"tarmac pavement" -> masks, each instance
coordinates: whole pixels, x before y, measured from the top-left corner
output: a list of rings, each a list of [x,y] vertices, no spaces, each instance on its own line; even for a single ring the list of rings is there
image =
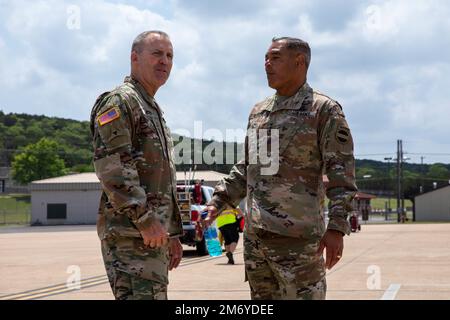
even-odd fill
[[[339,263],[327,273],[328,290],[326,299],[358,300],[401,299],[450,299],[450,224],[402,224],[362,225],[362,231],[345,238],[345,247],[343,257]],[[94,226],[53,226],[51,227],[34,227],[0,228],[0,299],[56,299],[60,300],[99,299],[113,299],[102,261],[99,243]],[[198,257],[193,247],[185,247],[184,257],[179,267],[170,273],[168,298],[179,300],[249,300],[250,296],[248,284],[244,280],[244,267],[242,253],[242,234],[235,256],[236,265],[227,265],[225,255],[214,258],[208,256]],[[81,281],[76,283],[78,273]]]

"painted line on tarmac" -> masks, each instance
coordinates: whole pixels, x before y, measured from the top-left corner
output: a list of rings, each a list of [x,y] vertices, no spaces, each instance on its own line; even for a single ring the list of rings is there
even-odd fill
[[[80,291],[84,289],[104,284],[109,282],[106,275],[101,275],[84,279],[80,281],[80,289],[74,288],[66,284],[68,283],[63,283],[41,288],[26,291],[18,293],[0,296],[0,300],[33,300],[47,297],[71,292],[76,291]],[[182,267],[200,263],[207,261],[218,259],[224,257],[223,255],[215,257],[206,256],[208,257],[195,258],[191,261],[180,262],[179,268]],[[243,250],[236,250],[235,253],[241,253]]]
[[[391,284],[385,292],[381,299],[379,300],[395,300],[395,298],[397,294],[400,289],[401,285],[399,284]]]
[[[219,293],[230,292],[232,293],[237,292],[242,292],[249,293],[249,289],[231,289],[227,290],[225,289],[220,288],[216,289],[178,289],[173,289],[172,288],[171,293],[180,293],[199,292],[221,292]]]
[[[0,296],[0,300],[2,299],[6,299],[13,296],[19,295],[32,294],[37,292],[38,291],[50,289],[55,289],[59,287],[65,286],[68,284],[64,283],[60,283],[62,284],[51,285],[53,286],[44,287],[36,289],[25,291],[18,293],[11,294]],[[105,275],[99,275],[101,276],[97,276],[86,278],[81,280],[81,282],[87,282],[96,280],[100,278],[105,277]]]
[[[63,293],[71,291],[80,290],[80,289],[73,288],[73,285],[67,285],[67,283],[62,283],[55,285],[31,290],[14,294],[4,295],[5,296],[0,296],[0,300],[12,300],[33,299],[33,297],[45,296],[45,295],[54,293],[55,292],[59,292]],[[91,277],[80,281],[80,288],[91,286],[95,283],[95,285],[100,285],[99,281],[103,283],[108,282],[106,275],[99,276]]]
[[[38,294],[36,295],[28,296],[24,298],[16,299],[17,300],[34,300],[41,299],[47,297],[68,293],[76,291],[80,291],[86,288],[97,286],[104,284],[109,283],[109,279],[104,279],[96,282],[92,282],[88,284],[81,285],[80,289],[76,288],[70,288],[52,291],[52,292]]]

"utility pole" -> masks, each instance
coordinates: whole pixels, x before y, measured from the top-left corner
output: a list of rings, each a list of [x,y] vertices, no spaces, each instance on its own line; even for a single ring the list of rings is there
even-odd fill
[[[404,222],[405,200],[404,197],[404,177],[403,164],[405,159],[403,155],[403,147],[402,140],[400,140],[400,144],[401,160],[400,164],[401,182],[401,222]]]
[[[393,159],[392,157],[385,157],[384,160],[386,160],[388,165],[387,166],[387,179],[388,177],[387,183],[388,189],[387,187],[388,197],[388,211],[390,214],[391,210],[391,188],[390,184],[391,180],[390,169],[390,161],[394,160]]]
[[[419,193],[423,193],[424,191],[424,172],[423,161],[425,157],[423,156],[421,156],[421,164],[420,171],[421,175]],[[414,205],[413,210],[413,220],[415,223],[416,219],[416,211],[415,202],[412,204]]]
[[[400,222],[401,220],[402,206],[401,208],[402,187],[402,161],[403,157],[402,150],[402,142],[401,140],[397,140],[397,160],[396,158],[397,164],[397,215],[397,221]]]
[[[396,189],[397,197],[397,218],[398,222],[404,222],[406,218],[406,214],[404,211],[405,206],[405,202],[403,190],[404,189],[403,182],[404,178],[403,171],[403,164],[406,160],[410,160],[410,158],[404,158],[403,145],[402,140],[397,140],[397,159],[393,159],[397,161],[397,185]]]
[[[420,170],[421,174],[421,180],[420,184],[421,183],[419,192],[422,193],[424,192],[423,187],[424,189],[424,172],[423,161],[425,157],[423,156],[419,157],[421,158],[421,166]]]

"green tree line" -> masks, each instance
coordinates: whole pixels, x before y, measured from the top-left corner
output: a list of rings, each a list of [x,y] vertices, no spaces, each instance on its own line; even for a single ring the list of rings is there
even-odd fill
[[[411,199],[416,195],[422,192],[427,192],[437,188],[449,185],[450,179],[450,165],[442,163],[426,164],[403,163],[403,177],[401,180],[405,197]],[[397,186],[397,172],[396,163],[389,163],[380,161],[368,160],[356,160],[356,175],[358,188],[364,190],[379,191],[387,193],[396,194]]]
[[[43,138],[49,139],[56,142],[57,148],[52,150],[58,157],[64,161],[65,166],[70,171],[81,172],[94,170],[91,165],[92,154],[91,139],[88,121],[79,121],[61,118],[10,113],[5,115],[1,110],[0,113],[0,166],[10,166],[15,156],[24,151],[26,146],[35,144]]]
[[[93,171],[91,137],[88,121],[81,121],[52,117],[13,113],[5,114],[0,109],[0,166],[11,166],[15,164],[16,180],[25,183],[33,180],[47,178],[68,173],[86,172]],[[185,150],[189,155],[178,154],[178,157],[191,160],[177,166],[177,170],[189,170],[190,162],[201,157],[198,153],[205,151],[220,160],[216,163],[205,163],[197,165],[196,170],[214,170],[227,174],[233,165],[227,163],[227,159],[239,160],[242,155],[242,144],[214,142],[215,150],[211,150],[212,141],[191,139],[191,149]],[[450,177],[450,164],[415,164],[405,163],[403,167],[404,186],[405,194],[413,194],[419,192],[420,185],[424,191],[432,190],[434,182],[439,186],[448,184]],[[356,173],[358,188],[366,190],[394,191],[396,187],[396,164],[373,160],[356,159]],[[174,145],[181,143],[185,137],[174,135]],[[193,149],[195,143],[201,146],[200,150]],[[28,170],[37,172],[24,174]],[[51,169],[44,169],[44,165]]]

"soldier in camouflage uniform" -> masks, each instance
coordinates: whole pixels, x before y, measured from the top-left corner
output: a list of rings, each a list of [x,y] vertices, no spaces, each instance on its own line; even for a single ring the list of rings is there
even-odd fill
[[[91,112],[91,127],[93,138],[95,171],[101,183],[103,191],[100,202],[97,226],[105,267],[115,299],[167,299],[168,271],[178,266],[182,256],[182,247],[178,237],[183,234],[180,214],[176,199],[176,174],[173,159],[173,144],[161,110],[154,98],[155,93],[168,79],[172,67],[173,49],[168,35],[160,31],[149,31],[141,34],[134,40],[131,55],[131,76],[125,78],[124,84],[109,92],[105,92],[97,100]]]
[[[277,91],[274,95],[257,104],[250,113],[245,149],[245,159],[234,166],[229,175],[216,185],[213,198],[208,205],[209,214],[205,225],[209,225],[227,204],[234,206],[247,196],[246,228],[244,232],[244,254],[246,277],[249,282],[252,299],[325,299],[326,291],[325,270],[334,266],[342,256],[344,235],[350,232],[347,216],[351,208],[351,202],[356,192],[352,137],[341,107],[336,101],[312,89],[305,80],[310,60],[310,49],[307,43],[299,39],[283,37],[273,39],[265,59],[265,66],[269,86]],[[279,151],[278,171],[271,175],[261,174],[263,166],[259,161],[251,161],[258,149],[256,143],[249,138],[249,131],[262,129],[277,130]],[[323,210],[325,193],[329,200],[329,222],[326,230]],[[267,145],[275,145],[275,135],[267,138]],[[328,176],[329,182],[325,190],[323,183],[323,174]],[[323,251],[326,247],[326,262],[323,257]]]

